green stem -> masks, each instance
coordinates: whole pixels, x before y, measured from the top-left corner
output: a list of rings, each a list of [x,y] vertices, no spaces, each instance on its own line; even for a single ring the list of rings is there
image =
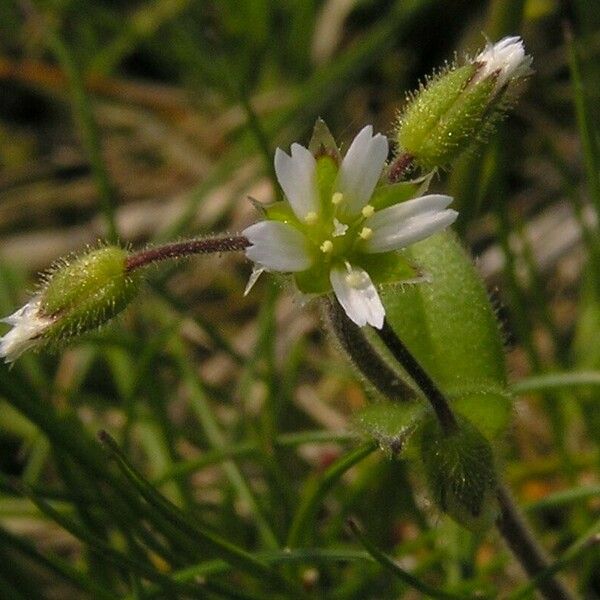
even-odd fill
[[[200,422],[210,446],[215,450],[222,450],[227,447],[227,442],[213,413],[199,378],[190,365],[181,342],[175,340],[175,358],[184,381],[188,388],[191,406]],[[241,501],[245,503],[252,513],[264,544],[269,548],[274,549],[279,547],[278,541],[251,490],[237,466],[233,461],[227,459],[222,466],[231,484],[236,491]]]
[[[246,442],[237,444],[230,444],[225,447],[207,451],[199,458],[181,462],[175,465],[154,481],[155,485],[159,486],[170,479],[182,477],[211,465],[233,458],[245,457],[257,454],[260,450],[258,444],[254,442]],[[275,439],[275,445],[279,447],[296,447],[305,444],[326,444],[340,442],[352,442],[357,440],[358,436],[352,432],[334,432],[318,430],[314,431],[298,432],[278,435]]]
[[[102,145],[98,125],[93,113],[91,102],[86,89],[84,77],[72,51],[54,30],[48,25],[44,24],[48,37],[49,44],[66,74],[69,82],[74,116],[79,128],[85,152],[88,158],[99,197],[107,228],[107,238],[109,242],[114,243],[118,242],[118,233],[115,218],[115,210],[117,203],[117,193],[109,177],[108,171],[102,153]]]
[[[564,24],[564,35],[567,47],[569,65],[573,90],[573,97],[579,134],[581,138],[584,162],[590,193],[597,217],[600,217],[600,175],[598,153],[598,148],[593,135],[597,130],[592,120],[583,82],[577,46],[570,25]]]
[[[534,577],[549,567],[549,562],[544,552],[535,539],[519,509],[506,488],[499,486],[497,493],[500,510],[497,526],[499,531],[529,576]],[[430,402],[439,419],[440,425],[450,432],[458,426],[448,400],[385,320],[383,328],[376,331],[393,356],[412,378]],[[572,596],[560,582],[550,577],[539,583],[539,588],[547,600],[571,600]]]
[[[583,371],[579,372],[568,372],[550,373],[528,377],[511,385],[512,391],[517,394],[525,394],[533,392],[541,392],[549,390],[575,387],[580,386],[600,386],[600,371]]]
[[[422,581],[407,571],[403,569],[394,561],[371,542],[361,530],[355,521],[351,519],[348,522],[350,529],[369,553],[384,569],[392,573],[406,584],[425,595],[428,598],[443,600],[468,600],[468,597],[455,595],[432,587]]]
[[[374,452],[378,446],[376,442],[372,441],[361,446],[339,459],[330,466],[319,479],[313,481],[313,484],[309,486],[292,521],[289,532],[286,546],[294,548],[300,545],[309,535],[318,509],[326,495],[339,480],[345,472]]]
[[[163,496],[141,476],[139,472],[129,463],[116,443],[106,432],[100,432],[100,439],[116,460],[119,467],[123,473],[147,502],[163,514],[169,521],[192,539],[196,539],[232,565],[251,575],[271,582],[278,590],[289,590],[289,585],[281,576],[256,557],[209,530],[201,527],[197,520],[191,518]]]

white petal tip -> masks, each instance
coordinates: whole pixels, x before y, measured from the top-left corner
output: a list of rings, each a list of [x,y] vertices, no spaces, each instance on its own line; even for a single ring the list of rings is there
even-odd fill
[[[334,292],[349,319],[360,327],[370,325],[378,329],[383,327],[385,311],[378,293],[367,272],[360,268],[347,265],[346,269],[338,267],[331,270],[330,279]]]
[[[1,320],[12,326],[12,329],[0,338],[0,358],[4,358],[6,363],[11,363],[18,359],[24,352],[39,344],[41,336],[47,328],[52,323],[52,319],[39,315],[40,299],[36,297],[30,301],[10,316]]]
[[[532,57],[525,54],[525,48],[523,40],[518,36],[509,36],[500,40],[494,44],[488,43],[485,49],[476,56],[475,62],[482,65],[473,80],[473,83],[478,83],[492,74],[496,74],[497,79],[495,88],[500,89],[511,80],[516,78],[528,76],[531,72]]]

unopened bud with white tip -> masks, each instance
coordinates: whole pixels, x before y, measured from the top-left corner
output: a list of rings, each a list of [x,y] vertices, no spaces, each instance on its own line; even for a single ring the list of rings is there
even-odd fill
[[[517,36],[510,36],[502,39],[494,44],[488,43],[485,49],[475,57],[474,62],[480,65],[471,83],[473,85],[492,75],[496,75],[496,91],[499,91],[512,80],[528,76],[531,72],[532,57],[526,54],[524,44],[521,38]]]
[[[127,268],[127,251],[115,246],[105,246],[91,250],[76,258],[60,262],[52,270],[36,295],[17,311],[1,321],[13,326],[0,340],[0,357],[9,363],[14,361],[27,350],[44,345],[57,345],[64,341],[100,326],[123,310],[138,291],[140,279],[138,275],[129,272]]]
[[[489,44],[473,59],[468,59],[463,66],[455,65],[435,76],[410,97],[409,101],[399,116],[396,137],[398,152],[392,165],[402,165],[401,174],[406,170],[405,165],[416,165],[426,171],[447,167],[464,151],[475,147],[492,133],[501,118],[510,108],[519,88],[517,83],[531,73],[532,58],[526,54],[524,44],[519,36],[505,37],[495,44]],[[396,169],[392,169],[392,173],[397,179]]]

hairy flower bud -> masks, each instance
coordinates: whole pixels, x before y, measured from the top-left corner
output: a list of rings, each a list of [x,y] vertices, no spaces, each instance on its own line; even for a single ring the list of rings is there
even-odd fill
[[[432,78],[413,95],[399,118],[396,137],[401,155],[409,156],[414,163],[426,170],[447,166],[465,150],[489,134],[498,120],[510,105],[509,101],[516,81],[530,74],[531,57],[527,56],[521,39],[516,36],[503,39],[494,45],[490,44],[472,60],[465,65],[453,67]]]
[[[420,446],[427,482],[433,499],[438,508],[450,516],[459,523],[472,530],[480,530],[489,527],[497,515],[496,490],[497,482],[493,452],[490,444],[477,428],[464,418],[458,418],[456,430],[445,432],[433,417],[422,426]]]
[[[11,330],[0,338],[0,357],[4,357],[7,362],[13,362],[24,352],[30,348],[46,344],[54,345],[102,325],[123,310],[137,293],[139,286],[139,277],[128,272],[126,266],[127,252],[119,247],[107,246],[91,250],[72,260],[62,260],[51,269],[39,291],[30,301],[12,315],[2,320],[12,326]]]

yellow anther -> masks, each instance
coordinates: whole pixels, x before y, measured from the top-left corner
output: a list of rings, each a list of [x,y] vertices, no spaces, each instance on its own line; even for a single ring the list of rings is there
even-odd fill
[[[359,234],[359,237],[364,240],[367,240],[372,237],[373,233],[372,229],[367,227],[363,227],[363,228]]]
[[[371,205],[367,204],[367,205],[363,207],[361,212],[363,217],[366,218],[371,217],[375,212],[375,208]]]
[[[318,221],[318,216],[316,212],[312,211],[311,211],[306,214],[305,218],[305,222],[310,225],[314,224]]]
[[[336,206],[343,202],[344,198],[344,195],[340,192],[335,192],[332,196],[331,200],[332,204]]]
[[[320,250],[324,253],[326,254],[332,252],[334,245],[333,247],[333,242],[330,240],[325,240],[320,246]]]

